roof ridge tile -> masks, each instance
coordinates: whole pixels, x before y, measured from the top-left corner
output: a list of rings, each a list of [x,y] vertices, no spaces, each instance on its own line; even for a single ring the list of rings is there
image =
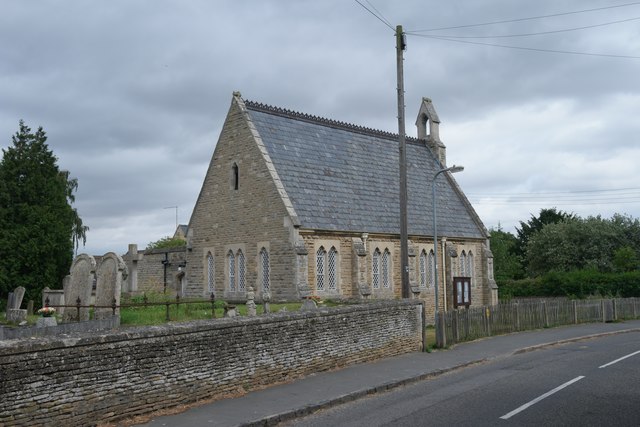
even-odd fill
[[[247,100],[243,100],[246,107],[252,110],[263,112],[319,124],[363,134],[382,137],[397,140],[399,136],[398,134],[355,124],[305,113],[253,101]],[[406,140],[412,142],[420,141],[415,137],[405,136]]]

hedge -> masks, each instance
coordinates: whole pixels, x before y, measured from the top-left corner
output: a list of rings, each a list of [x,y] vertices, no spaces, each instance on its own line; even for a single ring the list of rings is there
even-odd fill
[[[565,297],[582,299],[591,296],[614,297],[640,297],[640,271],[620,273],[604,273],[587,270],[578,270],[567,272],[550,272],[540,277],[515,280],[498,281],[500,299],[510,299],[516,297]]]

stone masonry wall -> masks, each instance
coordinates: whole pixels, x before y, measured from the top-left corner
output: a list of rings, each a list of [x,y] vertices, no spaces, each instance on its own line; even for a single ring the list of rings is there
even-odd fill
[[[187,294],[194,296],[208,295],[207,266],[206,257],[209,252],[213,255],[215,270],[215,281],[214,285],[216,297],[232,301],[246,299],[245,292],[229,292],[227,254],[229,249],[236,251],[241,248],[245,256],[246,268],[246,286],[253,286],[258,299],[263,291],[259,285],[259,251],[263,246],[268,250],[270,262],[270,290],[273,301],[298,300],[298,295],[294,280],[295,260],[289,215],[277,187],[272,178],[273,166],[266,161],[265,155],[247,114],[238,104],[239,100],[234,99],[217,144],[189,225],[189,237],[190,249],[187,253]],[[234,165],[238,171],[238,189],[235,188]]]
[[[315,312],[278,313],[262,317],[231,318],[151,327],[134,328],[110,334],[73,337],[1,341],[0,349],[0,425],[50,425],[83,426],[107,422],[199,400],[240,393],[259,386],[278,383],[315,372],[420,350],[422,335],[422,307],[417,301],[385,301],[375,303],[334,308]]]

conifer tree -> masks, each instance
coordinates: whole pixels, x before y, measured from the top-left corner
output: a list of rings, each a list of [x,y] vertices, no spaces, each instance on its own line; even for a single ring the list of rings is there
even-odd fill
[[[5,298],[8,292],[19,286],[24,286],[27,290],[25,298],[39,300],[43,287],[61,288],[63,277],[68,274],[75,248],[80,242],[85,243],[88,227],[84,225],[76,210],[72,206],[78,184],[77,180],[69,177],[69,172],[60,170],[57,164],[57,159],[46,143],[47,137],[41,126],[35,133],[21,119],[18,132],[12,137],[13,145],[3,150],[0,165],[0,297]]]

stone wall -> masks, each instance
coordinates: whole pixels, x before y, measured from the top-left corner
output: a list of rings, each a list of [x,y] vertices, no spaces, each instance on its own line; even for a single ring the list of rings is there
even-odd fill
[[[0,425],[52,425],[81,426],[107,422],[199,400],[241,393],[256,387],[283,382],[315,372],[420,350],[422,341],[422,307],[417,301],[383,301],[374,303],[335,308],[311,312],[279,313],[261,317],[230,318],[150,327],[133,328],[110,334],[31,340],[0,341]]]
[[[228,252],[241,249],[245,257],[246,286],[253,286],[259,299],[263,291],[259,281],[259,252],[263,246],[268,250],[270,261],[270,291],[273,301],[290,301],[299,300],[293,273],[295,266],[294,248],[295,234],[291,218],[282,197],[284,192],[274,177],[275,169],[266,155],[266,151],[246,112],[240,104],[240,99],[235,97],[214,152],[189,224],[187,263],[187,296],[209,295],[207,254],[212,253],[214,264],[214,279],[212,284],[217,298],[241,302],[245,297],[244,292],[231,292],[228,283]],[[234,168],[237,173],[237,189]]]
[[[167,279],[166,288],[168,293],[180,293],[182,296],[182,284],[181,277],[185,266],[186,248],[155,249],[151,250],[138,251],[136,245],[129,245],[129,251],[122,257],[126,264],[128,269],[128,276],[123,285],[122,292],[133,294],[139,294],[153,292],[164,292],[164,272],[165,266],[164,262],[166,258]]]

